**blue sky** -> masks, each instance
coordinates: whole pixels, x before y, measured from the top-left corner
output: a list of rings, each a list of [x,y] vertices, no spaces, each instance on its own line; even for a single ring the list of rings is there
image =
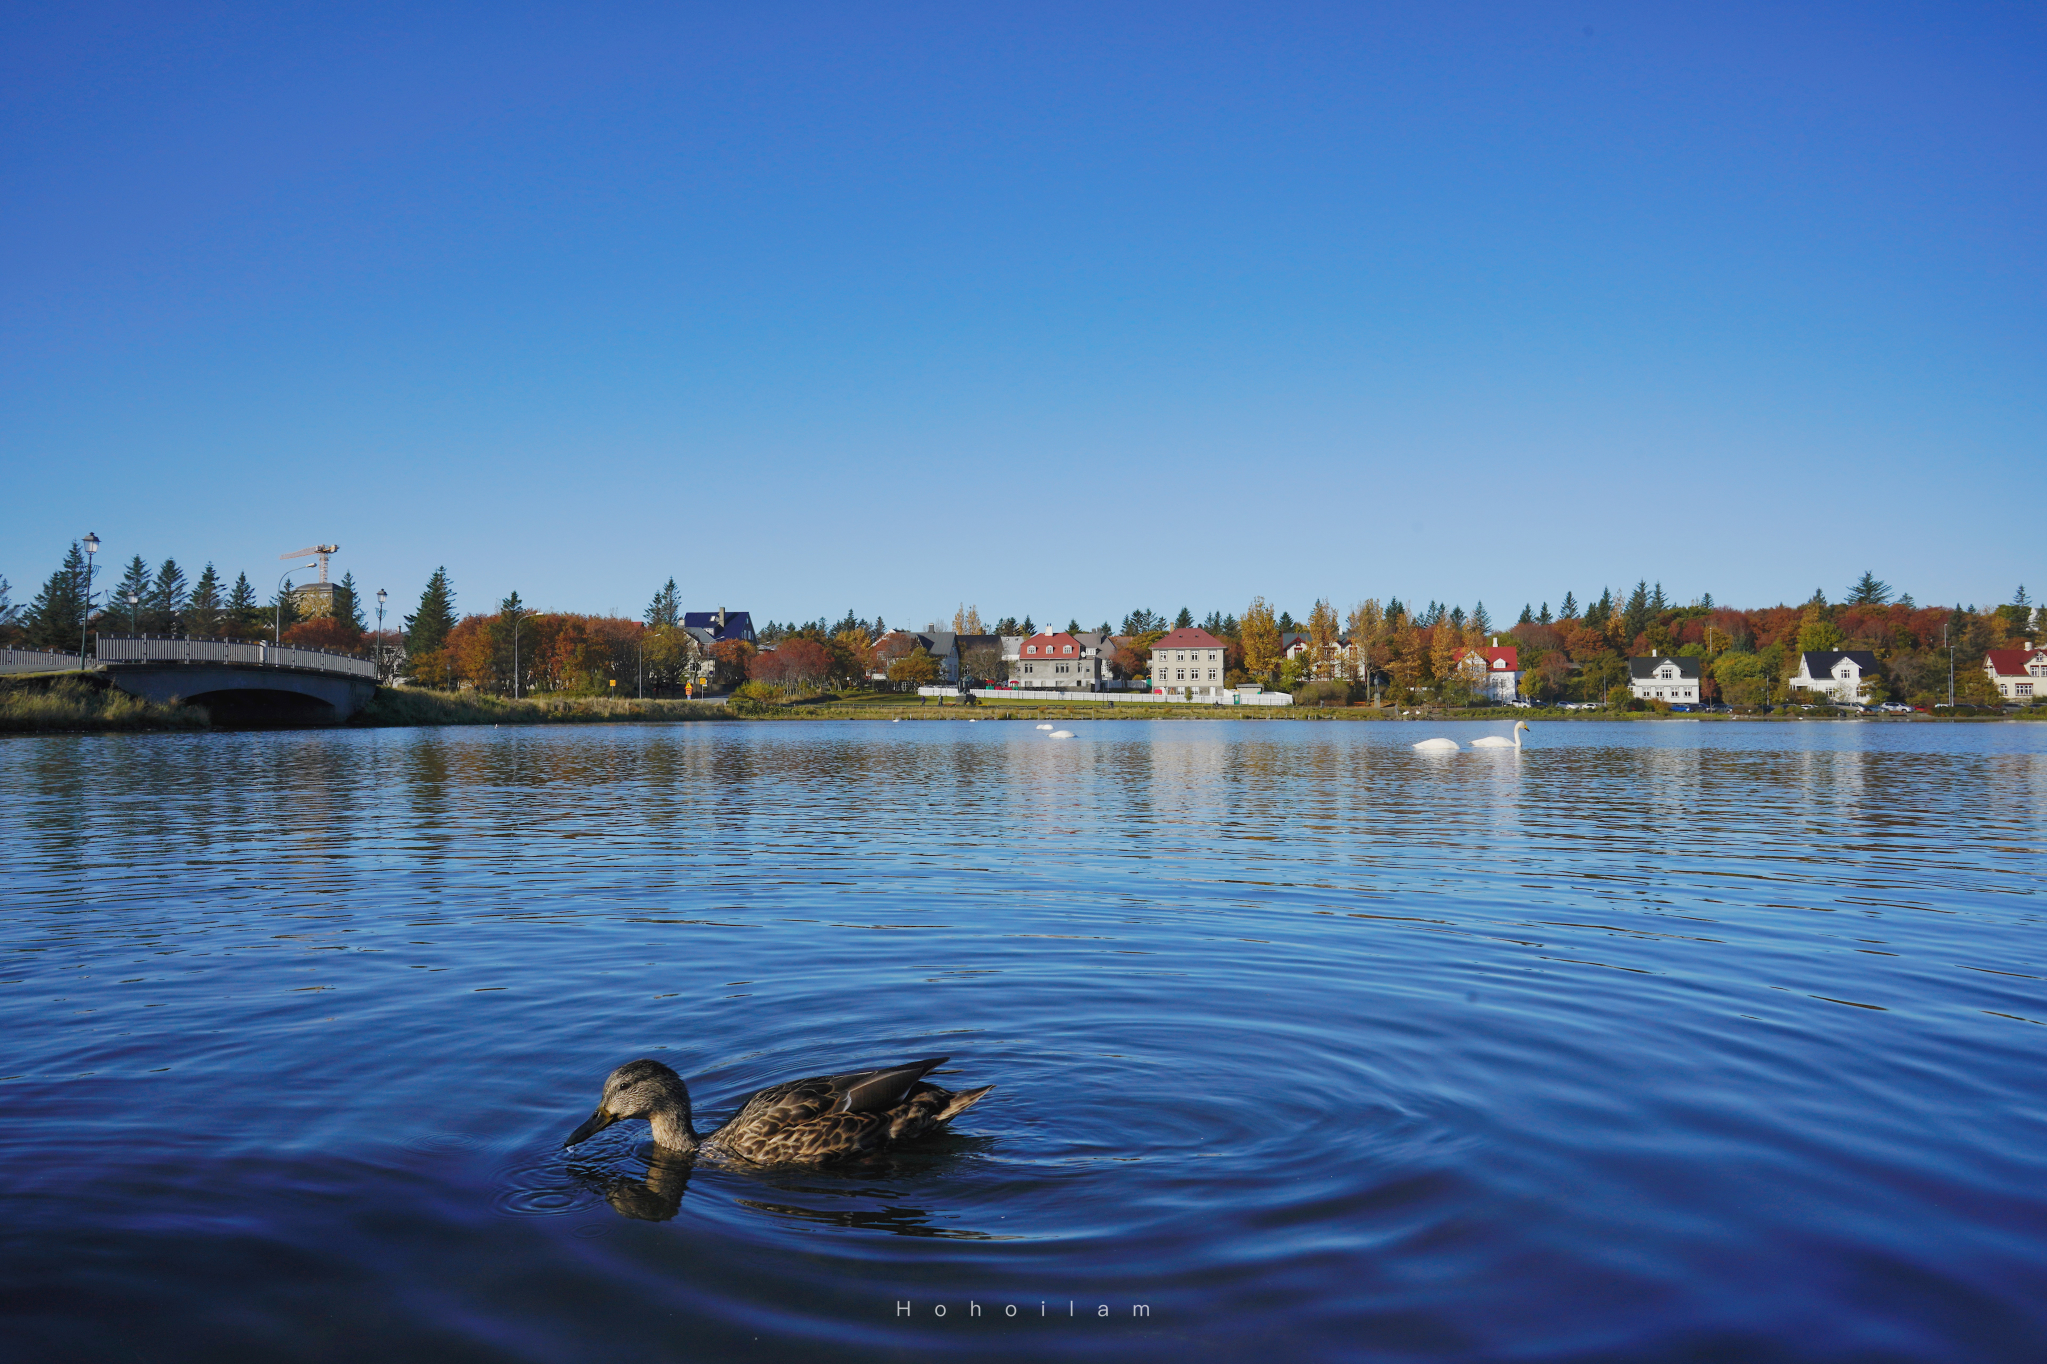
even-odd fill
[[[443,562],[468,610],[516,588],[536,606],[635,613],[671,573],[689,601],[783,618],[856,611],[918,626],[956,606],[1090,624],[1137,607],[1239,610],[1254,592],[1302,615],[1315,596],[1485,602],[1494,615],[1649,577],[1673,595],[1760,605],[1840,590],[1866,567],[1924,600],[2000,601],[2031,575],[2047,485],[2042,211],[2047,12],[2035,5],[1645,6],[78,6],[0,12],[0,450],[6,498],[0,567],[22,601],[88,528],[115,565],[137,552],[275,583],[277,554],[322,539],[344,546],[334,565],[408,603]]]

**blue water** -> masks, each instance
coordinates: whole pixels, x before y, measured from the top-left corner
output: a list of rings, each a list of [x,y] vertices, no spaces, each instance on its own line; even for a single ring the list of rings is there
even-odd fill
[[[1211,722],[1077,722],[1070,742],[1016,723],[847,723],[14,738],[1,743],[0,1147],[7,1187],[0,1270],[9,1351],[56,1359],[712,1359],[2015,1360],[2047,1341],[2047,725],[1538,724],[1529,750],[1417,756],[1413,740],[1505,726]],[[766,1173],[650,1165],[645,1125],[623,1124],[564,1154],[609,1067],[652,1054],[689,1077],[701,1119],[770,1081],[949,1052],[947,1086],[999,1085],[946,1135],[863,1169]]]

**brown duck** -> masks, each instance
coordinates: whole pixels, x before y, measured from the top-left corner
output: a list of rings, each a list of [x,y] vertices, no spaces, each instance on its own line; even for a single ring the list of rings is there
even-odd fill
[[[821,1164],[878,1153],[939,1127],[989,1093],[994,1085],[954,1093],[922,1080],[924,1075],[951,1058],[937,1057],[879,1069],[800,1079],[763,1089],[750,1096],[731,1119],[707,1137],[700,1137],[693,1128],[691,1102],[685,1083],[673,1069],[653,1059],[636,1059],[608,1075],[597,1111],[568,1137],[564,1146],[573,1146],[619,1120],[643,1118],[649,1121],[655,1146],[704,1157],[760,1164]]]

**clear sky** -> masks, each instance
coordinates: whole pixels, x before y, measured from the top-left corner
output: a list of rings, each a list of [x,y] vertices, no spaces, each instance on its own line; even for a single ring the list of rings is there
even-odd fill
[[[690,602],[785,619],[846,611],[919,626],[956,606],[1089,625],[1137,607],[1240,610],[1254,592],[1303,616],[1315,596],[1484,602],[1494,615],[1647,577],[1674,596],[1759,605],[1841,590],[1866,567],[1926,602],[2047,595],[2036,529],[2047,506],[2042,190],[2047,187],[2047,10],[2038,5],[773,5],[527,6],[19,5],[0,9],[0,569],[23,601],[88,528],[116,567],[134,553],[247,572],[267,598],[283,551],[328,539],[363,586],[411,604],[436,563],[475,611],[515,588],[538,607],[637,612],[671,573]]]

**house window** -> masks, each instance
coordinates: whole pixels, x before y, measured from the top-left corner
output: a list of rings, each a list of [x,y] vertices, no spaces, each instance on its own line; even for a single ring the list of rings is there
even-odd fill
[[[1037,653],[1037,649],[1035,645],[1029,645],[1026,649],[1026,653],[1034,655]]]
[[[2033,693],[2033,685],[2030,683],[2018,683],[2016,686],[2016,694],[2023,696],[2031,696]]]

